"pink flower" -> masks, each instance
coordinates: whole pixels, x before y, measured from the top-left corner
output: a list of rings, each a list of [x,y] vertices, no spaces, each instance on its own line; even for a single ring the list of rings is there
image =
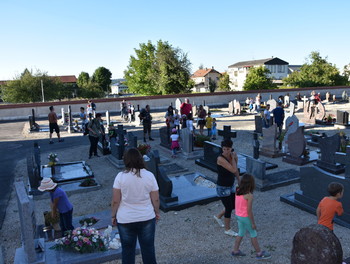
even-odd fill
[[[83,242],[86,242],[84,243],[90,242],[89,238],[85,237],[83,238]]]

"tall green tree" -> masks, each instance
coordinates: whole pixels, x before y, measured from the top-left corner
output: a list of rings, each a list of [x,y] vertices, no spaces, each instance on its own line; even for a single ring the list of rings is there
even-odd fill
[[[229,85],[231,82],[229,78],[229,76],[227,72],[226,72],[222,74],[219,80],[218,90],[219,89],[221,91],[230,91],[231,89]]]
[[[283,80],[285,84],[296,87],[307,87],[330,86],[345,85],[349,82],[346,77],[341,75],[339,71],[336,66],[331,63],[327,61],[327,57],[322,58],[319,52],[313,51],[309,56],[306,63],[301,66],[300,72],[294,72]]]
[[[218,86],[216,81],[215,80],[211,80],[210,78],[209,83],[209,92],[214,93]]]
[[[46,72],[41,72],[39,70],[35,73],[26,69],[23,73],[19,75],[13,80],[6,83],[2,88],[2,97],[5,102],[16,103],[22,103],[35,102],[42,101],[42,94],[41,81],[43,84],[44,96],[46,101],[65,98],[65,88],[63,84],[59,78],[53,77],[48,76]]]
[[[92,76],[92,77],[91,81],[97,85],[101,90],[106,92],[107,93],[111,92],[110,91],[110,87],[112,74],[109,69],[108,69],[104,67],[100,67],[96,69]]]
[[[90,77],[88,73],[86,72],[81,72],[78,77],[77,81],[77,85],[82,88],[90,83]]]
[[[188,91],[190,76],[190,66],[191,64],[186,55],[181,49],[172,47],[168,42],[159,40],[156,46],[149,41],[146,43],[141,43],[139,49],[135,49],[136,55],[130,57],[129,65],[125,71],[124,74],[130,92],[146,95],[171,94],[183,93]]]
[[[270,72],[266,67],[262,66],[258,67],[251,67],[247,75],[243,88],[245,90],[257,90],[270,89],[275,87],[272,81],[272,78],[269,76]]]

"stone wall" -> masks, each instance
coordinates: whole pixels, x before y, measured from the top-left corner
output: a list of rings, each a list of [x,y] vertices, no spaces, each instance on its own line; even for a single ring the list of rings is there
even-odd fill
[[[183,102],[187,96],[192,104],[204,104],[211,106],[227,106],[229,102],[235,99],[244,102],[247,97],[252,97],[255,99],[256,93],[261,93],[262,97],[262,101],[267,101],[271,93],[274,99],[276,99],[281,95],[289,94],[292,101],[298,92],[309,97],[312,90],[314,90],[324,96],[327,91],[336,95],[337,99],[341,98],[341,94],[345,89],[349,95],[350,93],[350,86],[345,86],[341,87],[327,87],[291,89],[273,90],[266,90],[231,92],[201,93],[155,96],[135,97],[117,98],[107,98],[94,100],[97,106],[97,112],[106,112],[104,111],[116,112],[120,112],[120,102],[124,99],[129,103],[134,104],[137,111],[137,105],[139,105],[140,109],[149,104],[153,110],[164,110],[172,103],[174,107],[176,98],[180,98]],[[18,104],[0,104],[0,121],[9,120],[15,120],[28,119],[28,116],[31,115],[31,109],[34,109],[36,117],[46,117],[49,111],[49,106],[53,105],[55,108],[58,115],[60,114],[62,107],[67,111],[69,105],[71,105],[72,113],[74,114],[78,114],[82,106],[86,108],[87,100],[76,100],[77,101],[42,102],[38,103]]]

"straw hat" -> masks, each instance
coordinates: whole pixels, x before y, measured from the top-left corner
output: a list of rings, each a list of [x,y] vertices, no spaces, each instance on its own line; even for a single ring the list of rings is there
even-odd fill
[[[38,190],[44,192],[42,191],[46,191],[53,190],[57,185],[57,183],[53,182],[51,178],[44,178],[41,182],[40,187],[39,185]]]

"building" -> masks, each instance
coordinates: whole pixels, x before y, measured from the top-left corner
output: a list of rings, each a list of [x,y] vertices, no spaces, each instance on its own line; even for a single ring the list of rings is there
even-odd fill
[[[195,82],[195,86],[192,89],[193,92],[209,92],[209,83],[210,81],[214,81],[218,84],[221,74],[221,73],[217,71],[213,67],[211,68],[200,69],[193,73],[191,77],[191,79]]]
[[[244,83],[247,75],[251,67],[258,67],[263,66],[270,70],[270,75],[272,78],[274,83],[281,85],[282,83],[282,79],[288,76],[288,67],[289,63],[280,59],[276,57],[274,58],[255,60],[238,62],[229,66],[228,68],[228,72],[230,79],[230,86],[232,90],[241,91],[243,90]]]
[[[124,84],[126,80],[124,79],[112,79],[111,86],[111,94],[122,94],[127,92],[128,86]]]

